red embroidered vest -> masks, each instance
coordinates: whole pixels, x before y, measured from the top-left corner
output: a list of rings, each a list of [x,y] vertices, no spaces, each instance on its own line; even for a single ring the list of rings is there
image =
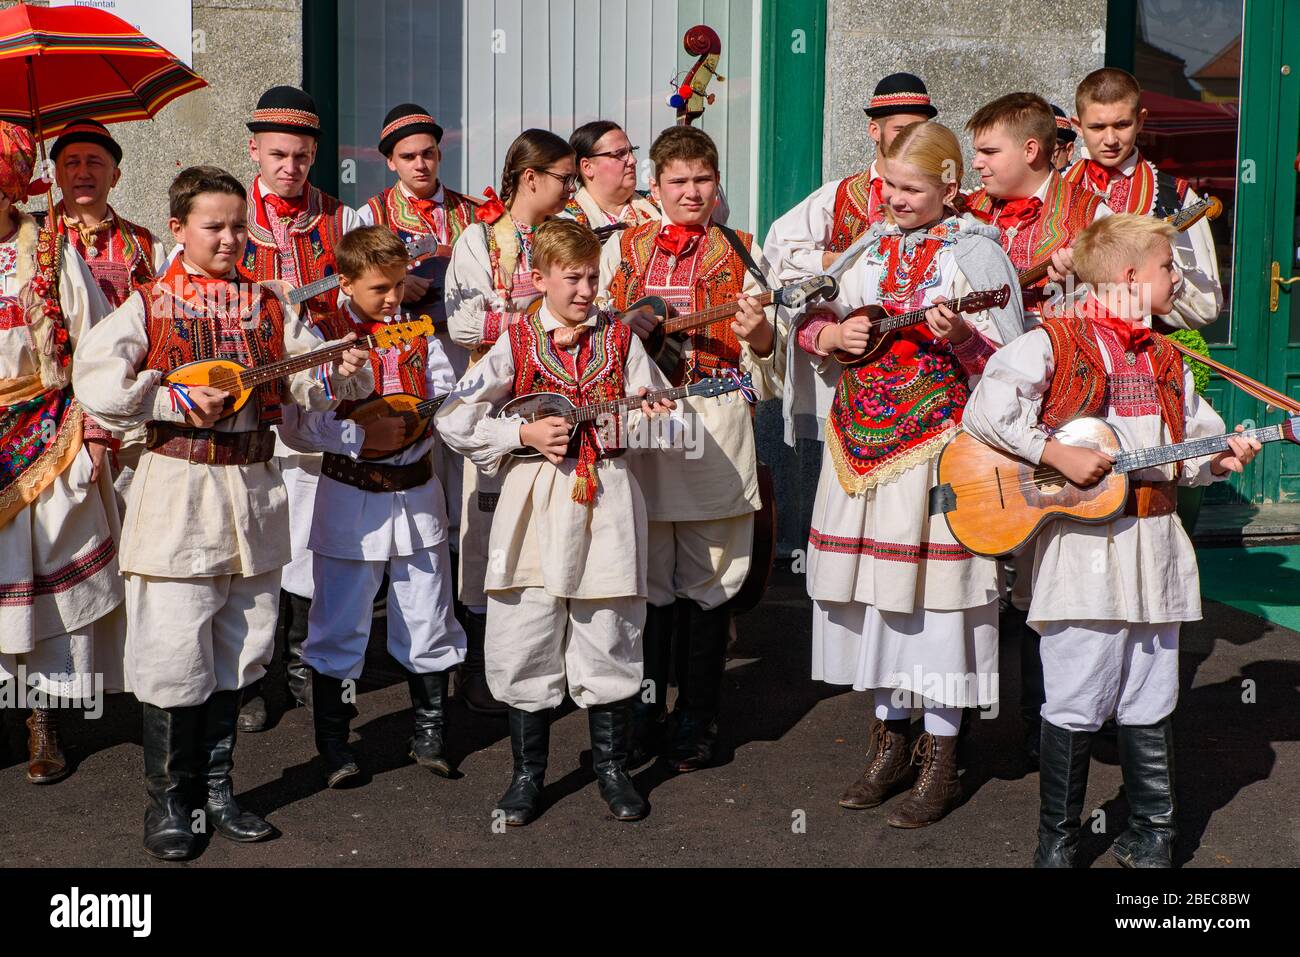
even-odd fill
[[[869,169],[840,181],[836,192],[833,214],[831,237],[827,250],[835,253],[843,252],[870,226],[885,219],[885,208],[879,186],[879,179],[873,183]]]
[[[405,242],[412,238],[432,234],[431,225],[421,217],[398,186],[393,186],[370,199],[367,204],[372,213],[375,225],[388,227]],[[443,186],[444,199],[443,203],[447,232],[446,245],[454,245],[466,228],[475,222],[475,207],[466,196]]]
[[[514,396],[539,392],[560,393],[578,407],[622,398],[627,394],[624,372],[632,334],[629,327],[610,314],[602,313],[592,330],[581,338],[576,356],[555,346],[551,335],[543,329],[539,311],[511,325],[508,332],[515,370]],[[593,464],[598,459],[620,454],[622,450],[608,447],[597,433],[597,422],[581,424],[580,452],[573,493],[574,501],[591,502],[598,484]]]
[[[189,280],[179,255],[164,275],[149,286],[138,289],[148,309],[148,351],[144,366],[166,373],[186,363],[215,358],[230,359],[252,369],[284,359],[284,317],[279,299],[263,287],[243,282],[229,282],[221,292],[205,297]],[[268,427],[281,421],[281,404],[290,400],[284,379],[258,386],[254,394],[260,426]]]
[[[711,226],[694,251],[678,263],[670,276],[667,256],[654,243],[663,223],[652,221],[623,231],[620,238],[621,260],[609,284],[608,291],[612,308],[622,313],[635,302],[691,270],[692,295],[687,311],[697,311],[737,299],[743,290],[746,267],[719,229]],[[670,377],[674,385],[698,382],[728,369],[739,369],[741,351],[739,342],[730,328],[730,320],[718,322],[690,334],[693,346],[681,368]],[[738,231],[737,235],[746,249],[752,248],[752,235]]]
[[[61,203],[53,218],[55,229],[80,254],[105,297],[114,309],[121,306],[135,288],[154,279],[154,239],[148,230],[126,220],[109,207],[115,228],[109,228],[106,245],[96,245],[96,255],[90,255],[77,230],[69,227],[64,221],[63,208]]]
[[[306,208],[288,225],[290,253],[296,266],[298,286],[303,286],[337,272],[334,250],[343,233],[346,205],[309,184]],[[248,239],[239,268],[242,277],[258,282],[280,278],[279,258],[281,253],[258,198],[258,185],[256,181],[248,188]],[[338,315],[338,287],[304,302],[304,318],[309,324],[320,328],[326,338],[332,340],[344,334],[345,325]]]
[[[1040,419],[1047,427],[1055,429],[1080,416],[1102,416],[1108,403],[1109,380],[1090,320],[1069,313],[1044,320],[1041,328],[1049,335],[1054,357],[1054,373],[1043,400]],[[1184,374],[1181,356],[1162,336],[1152,333],[1148,351],[1155,379],[1160,414],[1173,443],[1181,442],[1185,433]]]
[[[1144,215],[1166,216],[1181,209],[1189,187],[1188,180],[1160,172],[1154,165],[1139,155],[1132,174],[1128,177],[1118,173],[1111,174],[1109,193],[1099,192],[1087,176],[1088,160],[1079,159],[1062,174],[1065,180],[1076,188],[1086,189],[1101,195],[1106,205],[1114,212]]]
[[[1089,190],[1072,187],[1056,172],[1051,172],[1049,185],[1037,217],[1030,224],[1019,226],[1013,236],[1003,225],[998,225],[1001,244],[1016,268],[1023,271],[1048,259],[1054,251],[1071,246],[1075,237],[1093,221],[1102,199]],[[973,214],[987,222],[993,222],[1000,201],[996,201],[981,187],[966,197],[966,206]]]

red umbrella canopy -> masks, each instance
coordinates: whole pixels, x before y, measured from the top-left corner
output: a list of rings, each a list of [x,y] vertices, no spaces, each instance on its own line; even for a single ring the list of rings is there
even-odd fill
[[[104,123],[149,119],[175,98],[208,84],[165,49],[107,11],[81,6],[41,7],[20,3],[0,12],[0,119],[39,129],[45,137],[56,135],[73,119],[92,118]]]

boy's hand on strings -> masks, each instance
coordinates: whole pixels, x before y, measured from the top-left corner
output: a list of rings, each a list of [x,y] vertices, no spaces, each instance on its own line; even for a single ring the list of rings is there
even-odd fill
[[[675,409],[676,404],[673,400],[664,398],[652,403],[645,401],[644,398],[650,391],[647,387],[641,387],[637,394],[643,398],[641,405],[641,411],[647,416],[663,415],[668,413]]]
[[[1261,448],[1261,443],[1253,437],[1239,437],[1229,436],[1227,440],[1230,448],[1214,457],[1211,463],[1211,472],[1217,476],[1223,476],[1231,472],[1242,473],[1245,466],[1252,461]],[[1235,433],[1242,433],[1245,429],[1244,425],[1237,425]]]
[[[969,326],[963,318],[955,314],[947,304],[946,299],[939,296],[925,314],[925,321],[930,331],[936,338],[945,339],[956,345],[968,340],[972,334]]]
[[[185,392],[194,405],[185,411],[187,420],[193,427],[209,429],[220,419],[225,408],[225,403],[229,396],[227,392],[209,386],[194,385],[186,387]]]
[[[1099,482],[1112,467],[1115,462],[1111,456],[1090,448],[1068,445],[1049,438],[1042,455],[1041,464],[1055,469],[1075,484],[1086,487]]]
[[[819,349],[826,353],[841,350],[856,356],[864,354],[870,341],[871,336],[872,322],[868,315],[868,307],[864,306],[852,312],[843,320],[836,324],[827,326],[819,332],[817,345]]]
[[[751,297],[745,296],[738,299],[738,310],[731,326],[732,332],[742,341],[747,342],[757,357],[764,358],[772,353],[774,341],[773,330],[757,300]]]
[[[564,419],[558,416],[551,416],[526,424],[520,426],[519,437],[522,445],[536,449],[544,455],[548,461],[557,466],[563,462],[569,443],[570,428]]]
[[[374,452],[395,449],[401,445],[406,433],[406,423],[401,416],[384,416],[369,422],[363,429],[364,437],[362,452]]]
[[[649,338],[658,324],[658,320],[652,308],[647,305],[624,313],[622,317],[636,335],[644,341]]]
[[[354,376],[368,361],[368,351],[359,347],[346,350],[341,357],[336,361],[335,368],[340,377],[347,378]],[[350,332],[342,341],[354,341],[358,338],[356,332]]]

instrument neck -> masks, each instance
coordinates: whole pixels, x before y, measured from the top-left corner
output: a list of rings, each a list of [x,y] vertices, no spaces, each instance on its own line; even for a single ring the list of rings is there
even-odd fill
[[[675,400],[679,398],[688,397],[691,393],[691,386],[685,385],[664,390],[652,392],[644,396],[634,395],[575,408],[564,415],[566,421],[572,424],[595,420],[603,415],[614,414],[639,407],[643,401],[652,403],[664,400]]]
[[[1116,457],[1113,471],[1123,473],[1219,453],[1229,449],[1228,439],[1234,437],[1256,439],[1260,444],[1284,439],[1283,425],[1272,426],[1234,433],[1206,437],[1166,446],[1120,452]]]
[[[925,314],[934,305],[928,305],[917,309],[895,315],[890,315],[873,322],[873,331],[881,334],[919,324],[925,320]],[[946,303],[951,310],[959,315],[969,298],[969,294]]]
[[[292,304],[297,305],[317,296],[330,291],[339,285],[340,279],[339,274],[332,274],[290,291],[287,297]]]
[[[377,347],[377,341],[374,334],[369,334],[356,340],[340,343],[252,369],[246,369],[239,375],[239,384],[246,390],[334,361],[350,349],[354,348],[368,351]]]
[[[732,301],[669,319],[662,324],[665,334],[686,332],[696,328],[708,325],[718,320],[732,316],[739,310],[739,302]],[[770,289],[754,297],[761,308],[772,304],[774,294]]]

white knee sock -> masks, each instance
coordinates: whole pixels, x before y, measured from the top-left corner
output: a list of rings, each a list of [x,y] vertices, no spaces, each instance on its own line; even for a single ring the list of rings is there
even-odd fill
[[[959,731],[962,709],[953,707],[933,708],[927,707],[924,711],[924,730],[932,735],[943,736],[956,736]]]
[[[874,689],[875,709],[875,717],[881,721],[902,719],[910,717],[910,713],[908,709],[894,706],[890,701],[895,689],[883,688]]]

